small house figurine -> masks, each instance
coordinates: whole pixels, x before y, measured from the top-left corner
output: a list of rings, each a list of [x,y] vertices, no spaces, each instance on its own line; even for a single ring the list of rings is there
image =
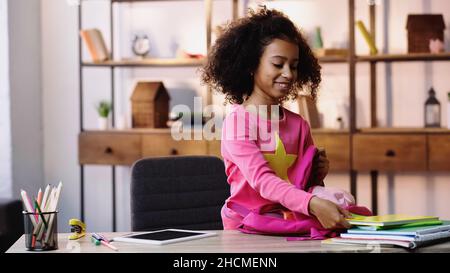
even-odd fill
[[[420,52],[425,53],[430,53],[429,41],[432,40],[439,39],[440,41],[444,41],[444,36],[445,24],[444,20],[443,15],[439,14],[412,14],[408,16],[407,22],[408,38],[408,53],[418,53]]]
[[[162,82],[138,82],[131,97],[132,111],[132,128],[166,128],[169,114],[169,103],[170,97]]]

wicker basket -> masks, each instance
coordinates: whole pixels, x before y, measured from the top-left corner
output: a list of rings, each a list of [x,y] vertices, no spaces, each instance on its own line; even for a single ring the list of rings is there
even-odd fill
[[[438,39],[444,42],[444,35],[445,25],[443,15],[439,14],[420,14],[416,15],[408,15],[407,23],[408,37],[408,53],[425,53],[430,52],[429,43],[431,39]]]

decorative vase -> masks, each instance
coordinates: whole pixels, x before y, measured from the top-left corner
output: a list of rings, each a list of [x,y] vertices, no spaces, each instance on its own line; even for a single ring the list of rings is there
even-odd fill
[[[98,117],[98,129],[101,130],[107,130],[109,126],[108,125],[108,118],[102,117]]]
[[[120,130],[124,130],[128,128],[127,117],[124,115],[120,115],[118,119],[116,128]]]

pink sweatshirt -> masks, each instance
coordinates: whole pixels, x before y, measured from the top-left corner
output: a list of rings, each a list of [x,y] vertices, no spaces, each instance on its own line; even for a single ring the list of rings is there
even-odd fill
[[[287,169],[288,180],[292,181],[298,161],[301,161],[307,147],[313,144],[309,126],[305,120],[298,115],[282,107],[283,118],[275,123],[262,118],[255,113],[246,111],[243,105],[234,105],[232,110],[225,119],[222,130],[221,153],[224,160],[227,180],[230,185],[231,196],[226,200],[221,212],[224,229],[236,229],[242,217],[227,206],[230,201],[249,209],[255,209],[265,205],[278,203],[290,210],[309,215],[309,202],[313,195],[297,188],[289,182],[280,178],[265,158],[269,154],[274,154],[279,137],[282,143],[283,156],[296,159]]]

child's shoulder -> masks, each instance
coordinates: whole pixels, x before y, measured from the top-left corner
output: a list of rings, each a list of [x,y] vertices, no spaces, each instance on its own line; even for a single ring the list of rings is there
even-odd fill
[[[238,104],[233,104],[228,106],[227,105],[225,119],[228,119],[233,118],[237,116],[245,117],[245,109],[242,105]]]
[[[306,123],[306,120],[300,115],[299,114],[292,111],[284,107],[283,108],[283,113],[287,115],[286,116],[287,121],[291,122],[294,121],[301,123],[301,124]]]

